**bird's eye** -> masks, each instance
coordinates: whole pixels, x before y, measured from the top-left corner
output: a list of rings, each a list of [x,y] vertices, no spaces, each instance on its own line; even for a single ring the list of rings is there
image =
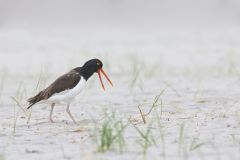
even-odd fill
[[[97,63],[98,67],[100,64],[98,61]]]

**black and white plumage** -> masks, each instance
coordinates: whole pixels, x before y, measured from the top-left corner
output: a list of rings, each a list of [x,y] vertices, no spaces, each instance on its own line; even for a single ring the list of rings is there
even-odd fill
[[[27,109],[31,108],[34,105],[40,102],[44,102],[51,103],[50,121],[53,122],[52,117],[53,109],[56,103],[57,104],[62,103],[66,103],[67,105],[67,112],[75,124],[76,122],[71,113],[69,109],[70,104],[78,94],[82,92],[82,91],[85,87],[87,81],[94,73],[98,73],[101,84],[104,90],[105,90],[102,80],[101,75],[101,73],[105,76],[111,85],[113,85],[111,81],[103,70],[102,68],[103,66],[102,62],[98,59],[94,59],[87,61],[82,67],[78,67],[73,69],[67,73],[63,75],[58,78],[50,85],[45,89],[41,91],[35,96],[28,99],[29,105]]]

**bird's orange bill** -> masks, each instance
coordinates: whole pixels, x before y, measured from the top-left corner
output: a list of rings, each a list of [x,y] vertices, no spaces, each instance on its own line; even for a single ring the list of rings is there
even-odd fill
[[[112,86],[113,86],[112,82],[111,81],[108,77],[107,75],[101,67],[98,71],[98,75],[103,89],[105,90],[105,89],[102,79],[101,74],[101,72]]]

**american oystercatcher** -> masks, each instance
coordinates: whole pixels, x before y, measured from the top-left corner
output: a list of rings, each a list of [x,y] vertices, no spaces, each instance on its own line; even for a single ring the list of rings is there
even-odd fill
[[[54,122],[52,119],[52,115],[55,104],[59,104],[62,103],[67,104],[67,106],[66,110],[68,114],[75,124],[76,122],[69,109],[70,105],[70,104],[74,99],[84,88],[86,84],[86,82],[94,73],[98,73],[99,78],[103,89],[105,90],[104,83],[103,85],[101,74],[102,73],[106,78],[113,87],[113,85],[111,81],[106,74],[102,68],[103,67],[103,63],[98,59],[92,59],[88,61],[81,67],[78,67],[71,70],[67,73],[61,76],[57,79],[49,86],[45,89],[41,91],[35,96],[28,99],[29,105],[27,109],[31,108],[34,105],[40,102],[44,102],[52,104],[51,105],[51,109],[49,118],[50,122]]]

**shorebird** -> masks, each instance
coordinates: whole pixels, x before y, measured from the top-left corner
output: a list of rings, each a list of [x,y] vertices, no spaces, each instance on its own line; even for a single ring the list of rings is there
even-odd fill
[[[54,122],[52,118],[53,111],[55,104],[59,104],[63,103],[68,105],[67,106],[66,111],[75,124],[77,122],[76,121],[71,113],[69,108],[71,103],[74,99],[85,87],[87,81],[94,73],[98,73],[98,74],[103,90],[105,90],[104,83],[103,85],[101,74],[101,72],[112,86],[113,86],[112,82],[111,81],[108,77],[107,75],[102,68],[103,67],[103,63],[98,59],[92,59],[88,61],[81,67],[78,67],[71,70],[67,73],[63,75],[58,78],[51,84],[46,88],[41,91],[35,96],[28,99],[29,105],[27,109],[31,108],[34,105],[41,102],[46,103],[50,103],[51,105],[50,115],[49,118],[50,122]]]

